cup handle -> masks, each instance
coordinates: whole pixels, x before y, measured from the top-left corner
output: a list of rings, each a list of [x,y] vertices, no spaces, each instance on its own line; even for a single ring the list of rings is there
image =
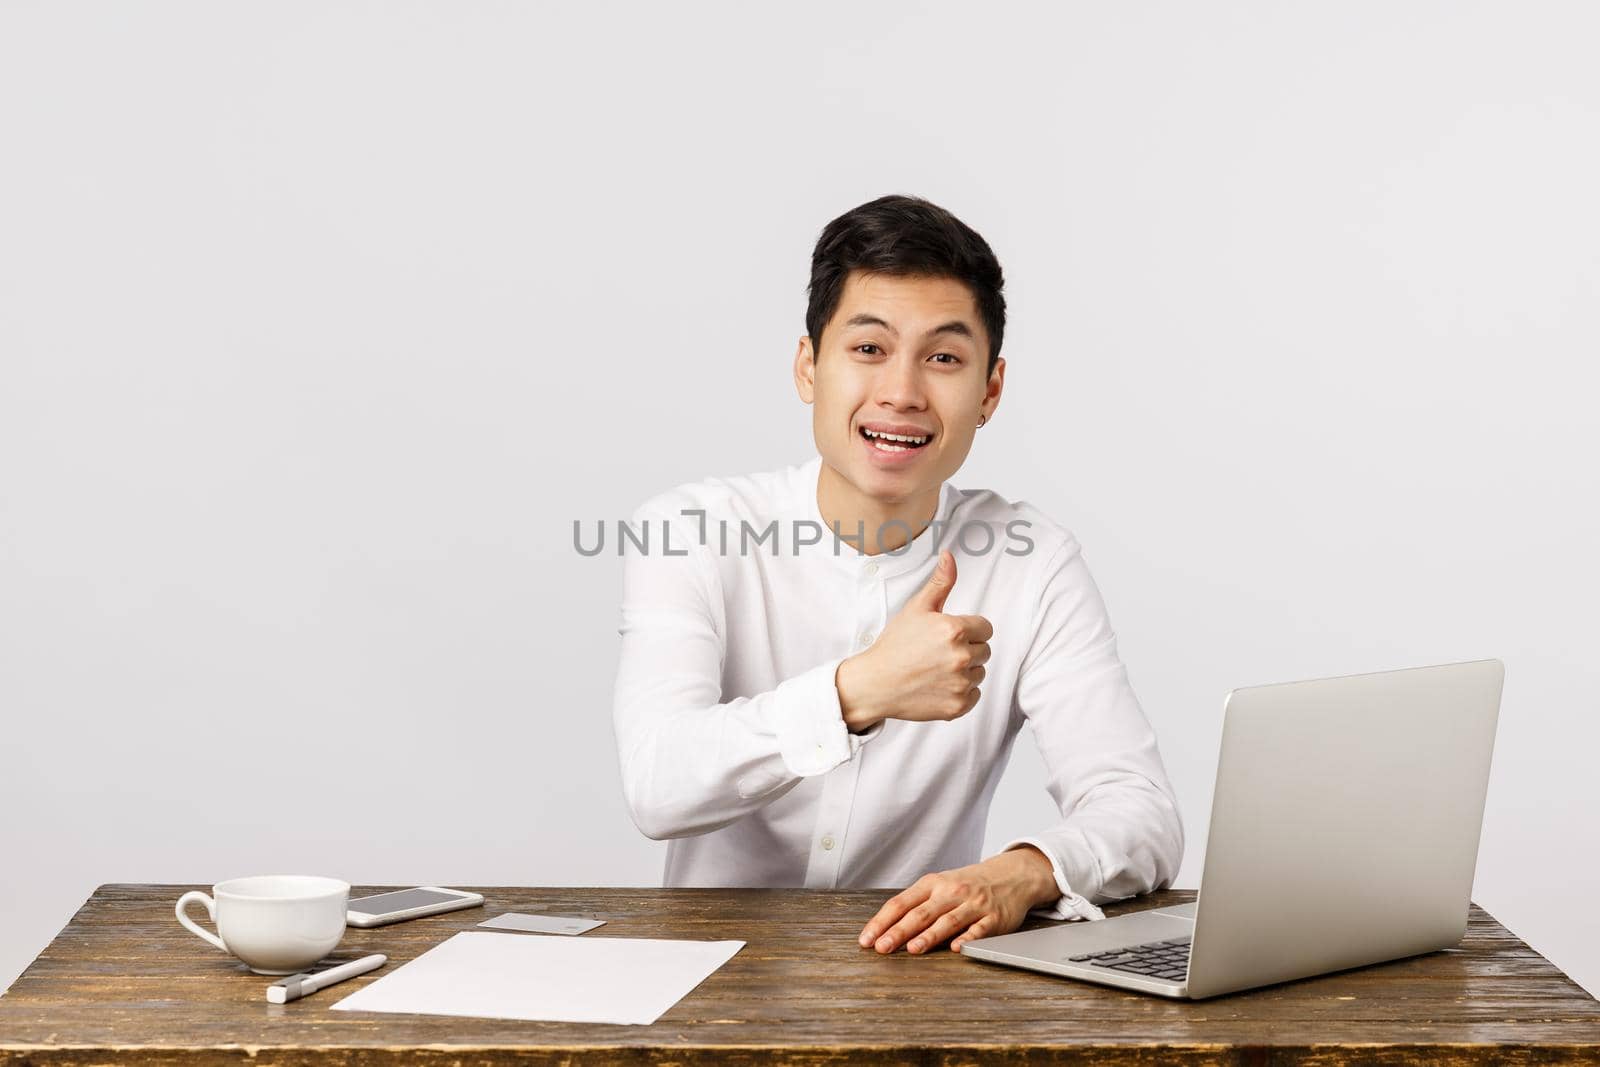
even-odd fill
[[[176,903],[175,911],[178,921],[188,930],[225,952],[229,951],[220,937],[202,928],[187,916],[185,908],[192,903],[203,903],[213,924],[216,920],[215,901],[202,891],[189,891],[182,895]]]

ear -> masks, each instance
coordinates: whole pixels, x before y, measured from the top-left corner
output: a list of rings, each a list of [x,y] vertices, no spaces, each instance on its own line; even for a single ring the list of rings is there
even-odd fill
[[[995,411],[998,406],[1003,389],[1003,385],[1006,362],[1003,357],[999,357],[986,385],[985,396],[981,409],[988,419],[992,419]]]
[[[799,340],[793,368],[797,392],[804,403],[811,404],[814,400],[815,355],[809,336],[802,336]]]

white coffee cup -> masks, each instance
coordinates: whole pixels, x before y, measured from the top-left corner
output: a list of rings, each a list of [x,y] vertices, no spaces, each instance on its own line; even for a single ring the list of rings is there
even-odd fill
[[[214,897],[199,891],[186,892],[175,904],[177,920],[191,932],[243,961],[255,973],[271,975],[294,974],[323,958],[338,945],[346,929],[349,884],[338,879],[310,876],[275,875],[240,878],[218,883],[213,888]],[[204,904],[221,937],[204,929],[187,917],[186,907],[195,901]]]

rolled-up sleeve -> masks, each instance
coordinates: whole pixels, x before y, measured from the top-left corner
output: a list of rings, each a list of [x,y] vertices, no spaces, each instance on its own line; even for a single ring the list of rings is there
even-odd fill
[[[1184,847],[1184,831],[1176,799],[1159,753],[1156,736],[1131,687],[1101,595],[1086,566],[1078,542],[1069,536],[1042,568],[1032,640],[1021,666],[1012,709],[1030,724],[1048,775],[1047,788],[1061,815],[1059,823],[1007,843],[1001,851],[1032,844],[1050,860],[1060,898],[1034,912],[1056,919],[1099,919],[1105,916],[1097,905],[1168,887],[1177,873]]]
[[[648,552],[629,544],[624,552],[619,659],[613,697],[613,719],[625,797],[632,819],[643,834],[656,840],[704,834],[727,825],[784,794],[804,777],[822,774],[848,760],[881,731],[882,723],[860,734],[849,731],[842,717],[835,677],[841,658],[822,662],[760,694],[722,701],[721,678],[729,634],[719,611],[721,596],[715,561],[682,515],[647,504],[630,517],[630,527],[647,535]]]

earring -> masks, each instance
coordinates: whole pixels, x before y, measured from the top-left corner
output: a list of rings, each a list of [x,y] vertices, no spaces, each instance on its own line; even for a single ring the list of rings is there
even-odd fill
[[[980,420],[977,425],[980,428],[985,425],[987,417],[985,413],[980,415]]]

